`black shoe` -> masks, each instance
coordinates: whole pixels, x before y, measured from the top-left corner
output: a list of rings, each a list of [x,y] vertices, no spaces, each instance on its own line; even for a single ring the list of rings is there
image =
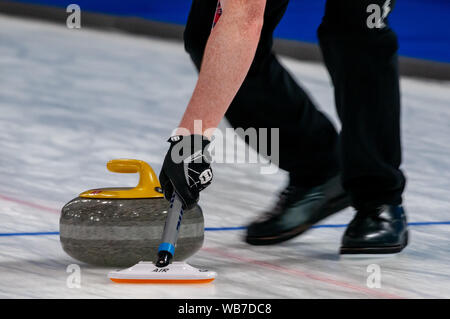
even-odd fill
[[[285,241],[301,234],[307,230],[313,225],[323,219],[350,206],[350,198],[342,188],[339,175],[321,185],[306,189],[290,185],[281,194],[278,202],[273,210],[264,214],[261,218],[248,226],[245,241],[250,244],[255,245],[269,245],[279,243]]]
[[[406,216],[402,206],[393,206],[385,205],[377,208],[359,210],[354,218],[349,225],[343,237],[340,252],[342,254],[393,254],[398,253],[406,247],[408,242],[408,234]]]

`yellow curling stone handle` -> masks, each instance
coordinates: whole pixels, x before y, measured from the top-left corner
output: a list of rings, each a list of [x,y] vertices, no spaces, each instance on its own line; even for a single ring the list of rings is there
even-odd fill
[[[78,196],[85,198],[113,198],[120,199],[153,198],[162,198],[163,194],[157,191],[161,189],[161,186],[159,180],[150,165],[143,161],[132,159],[113,159],[106,164],[109,171],[117,173],[139,173],[140,177],[138,185],[133,188],[126,187],[120,188],[108,188],[94,189],[83,192]]]

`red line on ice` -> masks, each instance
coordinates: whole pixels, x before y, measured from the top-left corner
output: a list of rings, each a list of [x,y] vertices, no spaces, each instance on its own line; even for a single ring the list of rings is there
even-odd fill
[[[27,206],[42,210],[47,211],[53,213],[60,213],[60,211],[61,210],[49,207],[48,207],[30,202],[23,200],[14,198],[7,196],[1,195],[0,193],[0,199],[3,200],[12,202]]]
[[[370,295],[382,298],[393,299],[404,299],[404,297],[397,295],[378,291],[374,289],[370,289],[334,279],[333,278],[306,272],[281,266],[267,262],[258,260],[241,257],[218,249],[204,247],[202,250],[213,254],[247,263],[257,265],[266,268],[298,277],[311,279],[332,285],[341,287],[349,289]]]

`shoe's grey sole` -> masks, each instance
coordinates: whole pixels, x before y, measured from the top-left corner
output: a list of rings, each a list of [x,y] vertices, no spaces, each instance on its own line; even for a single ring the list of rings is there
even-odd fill
[[[401,251],[397,253],[387,254],[341,254],[339,257],[340,260],[347,261],[362,261],[366,262],[369,260],[373,261],[379,259],[383,259],[392,258],[398,256],[403,252]]]

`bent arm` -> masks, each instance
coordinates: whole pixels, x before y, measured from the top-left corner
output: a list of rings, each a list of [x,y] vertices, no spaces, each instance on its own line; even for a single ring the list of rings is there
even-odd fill
[[[243,82],[249,70],[255,55],[262,28],[266,0],[221,0],[223,13],[210,35],[205,50],[197,84],[183,117],[179,127],[186,129],[193,134],[202,134],[210,138],[213,130],[217,127]],[[202,120],[203,132],[194,132],[194,120]],[[177,134],[183,134],[183,130],[178,129]]]

